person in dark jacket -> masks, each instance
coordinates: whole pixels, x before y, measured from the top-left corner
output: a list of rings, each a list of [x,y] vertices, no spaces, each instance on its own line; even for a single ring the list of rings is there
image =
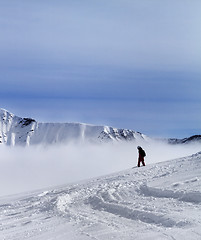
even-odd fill
[[[144,158],[146,155],[145,151],[141,148],[143,147],[138,146],[137,148],[139,153],[138,162],[138,167],[140,167],[140,163],[141,161],[144,167],[145,165]]]

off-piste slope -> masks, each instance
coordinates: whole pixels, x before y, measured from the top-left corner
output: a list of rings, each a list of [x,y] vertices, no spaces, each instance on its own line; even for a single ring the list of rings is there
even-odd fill
[[[201,238],[201,152],[192,156],[149,165],[145,167],[135,168],[98,178],[53,189],[1,199],[0,204],[0,233],[1,239],[12,240],[22,239],[41,240],[60,239],[77,240],[94,239],[98,240],[113,239],[121,240],[146,239],[168,239],[197,240]]]

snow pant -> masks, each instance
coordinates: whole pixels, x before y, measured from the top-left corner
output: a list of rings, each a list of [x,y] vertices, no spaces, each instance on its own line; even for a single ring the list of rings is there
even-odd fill
[[[138,167],[140,167],[140,162],[142,162],[143,166],[145,166],[144,157],[143,158],[140,154],[138,160]]]

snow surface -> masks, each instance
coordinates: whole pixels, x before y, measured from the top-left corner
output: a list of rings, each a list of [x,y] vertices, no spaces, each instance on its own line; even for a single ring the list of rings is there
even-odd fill
[[[124,171],[93,179],[52,189],[47,189],[35,192],[0,198],[0,239],[5,240],[22,240],[26,239],[35,240],[87,240],[94,239],[99,240],[112,239],[123,240],[144,239],[193,240],[201,240],[201,152],[191,156],[149,165],[139,168],[135,167]]]

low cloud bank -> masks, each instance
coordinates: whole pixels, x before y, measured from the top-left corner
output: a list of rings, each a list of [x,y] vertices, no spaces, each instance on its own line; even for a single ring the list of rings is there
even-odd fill
[[[70,183],[119,171],[136,166],[138,155],[136,147],[136,144],[127,144],[119,143],[117,144],[93,145],[65,145],[46,147],[29,147],[25,148],[19,147],[9,147],[1,146],[0,149],[0,195],[5,195],[45,188],[62,184]],[[147,154],[145,160],[146,164],[150,164],[190,155],[201,150],[199,144],[181,146],[177,145],[173,146],[161,143],[150,143],[152,144],[142,145]]]

